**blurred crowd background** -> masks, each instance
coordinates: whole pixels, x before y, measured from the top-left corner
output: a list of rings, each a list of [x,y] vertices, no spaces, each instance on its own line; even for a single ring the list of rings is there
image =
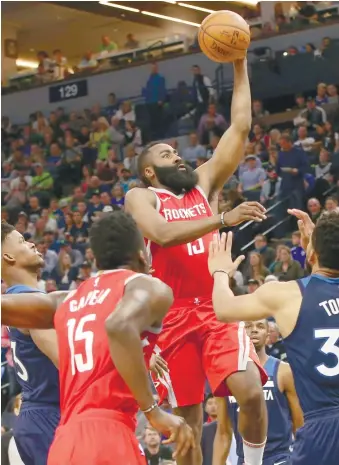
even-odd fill
[[[4,29],[2,83],[3,103],[1,124],[2,142],[1,216],[38,247],[46,262],[39,278],[39,288],[45,292],[73,289],[98,270],[88,240],[90,226],[104,212],[123,208],[126,191],[140,185],[137,173],[137,158],[146,143],[158,140],[165,141],[177,149],[185,161],[195,167],[207,162],[230,123],[230,103],[232,95],[232,69],[230,65],[211,65],[199,52],[195,27],[184,22],[201,21],[208,12],[178,7],[176,21],[169,20],[173,33],[165,40],[143,39],[143,29],[152,28],[138,19],[143,16],[155,21],[153,28],[159,27],[168,20],[139,13],[143,7],[134,2],[118,2],[124,9],[97,5],[107,24],[119,24],[119,34],[107,26],[101,37],[97,34],[97,45],[86,51],[73,46],[71,59],[58,34],[48,41],[49,49],[37,33],[35,49],[20,42],[20,30],[15,38],[5,36],[11,19],[29,16],[22,1],[5,8],[2,20]],[[247,259],[232,281],[234,294],[251,293],[268,280],[295,280],[308,273],[296,223],[286,213],[287,207],[306,209],[315,222],[324,210],[339,209],[339,25],[338,2],[259,2],[255,8],[227,5],[244,16],[251,24],[252,42],[248,57],[252,92],[252,127],[245,150],[243,163],[225,185],[218,199],[220,212],[234,208],[246,199],[260,201],[268,210],[268,219],[258,226],[249,222],[235,229],[235,253],[246,253]],[[11,430],[18,410],[18,390],[9,345],[7,330],[2,327],[2,432],[9,439],[2,442],[3,463],[9,463]],[[137,433],[144,446],[150,464],[173,464],[169,449],[160,445],[160,436],[140,420]],[[273,321],[267,351],[282,360],[286,357],[278,329]],[[45,4],[39,5],[48,25],[58,23],[54,2],[50,2],[51,14]],[[206,388],[206,422],[216,420],[215,403]],[[169,16],[169,2],[152,2],[152,14]],[[79,10],[71,10],[74,17],[99,13],[88,10],[90,2],[80,2]],[[215,2],[198,2],[206,9],[218,9]],[[210,452],[206,451],[203,465],[210,465]],[[60,17],[60,31],[69,14]],[[95,80],[101,78],[107,83],[101,88]],[[272,46],[274,37],[279,39],[278,46]],[[21,48],[27,54],[19,58]],[[36,61],[29,61],[36,51]]]

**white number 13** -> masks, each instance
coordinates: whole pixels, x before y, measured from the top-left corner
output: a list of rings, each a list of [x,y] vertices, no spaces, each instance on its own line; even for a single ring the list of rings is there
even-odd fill
[[[205,252],[205,248],[204,243],[202,238],[199,238],[199,239],[191,243],[187,243],[188,255],[192,256],[193,255],[201,254]]]
[[[71,362],[71,370],[73,376],[77,372],[84,372],[93,369],[93,344],[94,336],[93,331],[85,330],[84,329],[85,324],[91,321],[95,321],[97,315],[93,314],[89,314],[81,318],[76,327],[77,322],[75,318],[68,320],[67,324],[68,328],[68,341],[70,350]],[[79,341],[83,341],[85,345],[85,357],[81,354],[76,354],[75,351],[74,343]]]

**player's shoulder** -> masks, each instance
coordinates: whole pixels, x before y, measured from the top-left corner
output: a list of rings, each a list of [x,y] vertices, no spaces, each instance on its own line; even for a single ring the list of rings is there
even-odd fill
[[[154,199],[155,195],[154,194],[150,189],[142,187],[134,187],[126,193],[125,200],[125,201],[129,202],[142,199]]]
[[[259,287],[257,291],[256,291],[260,296],[263,300],[269,299],[275,302],[279,302],[283,303],[287,300],[292,300],[298,295],[300,295],[300,290],[298,285],[296,281],[281,282],[279,281],[270,281]]]
[[[291,367],[289,363],[281,360],[280,359],[277,374],[279,383],[282,387],[283,392],[288,386],[290,386],[292,382],[293,384],[293,375]]]

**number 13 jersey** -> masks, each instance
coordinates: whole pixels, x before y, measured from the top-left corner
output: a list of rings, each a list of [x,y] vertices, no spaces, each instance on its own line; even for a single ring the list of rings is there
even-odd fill
[[[165,248],[154,243],[149,240],[146,240],[147,247],[152,261],[153,275],[161,280],[171,287],[176,299],[202,297],[211,295],[213,286],[213,282],[208,270],[208,251],[210,242],[213,240],[213,233],[210,233],[190,243]],[[165,219],[169,223],[177,221],[196,221],[213,215],[210,205],[201,187],[197,186],[188,192],[177,196],[168,190],[149,187],[154,193],[156,197],[156,206],[157,210]]]
[[[65,424],[72,418],[89,410],[96,410],[99,417],[101,410],[114,410],[134,417],[139,408],[129,389],[115,367],[111,358],[105,327],[105,320],[113,312],[123,296],[126,285],[133,279],[143,276],[130,270],[120,270],[104,271],[97,277],[88,278],[59,308],[56,313],[54,322],[58,337],[59,359],[61,425]],[[140,335],[143,344],[146,366],[149,362],[160,328],[150,328]]]

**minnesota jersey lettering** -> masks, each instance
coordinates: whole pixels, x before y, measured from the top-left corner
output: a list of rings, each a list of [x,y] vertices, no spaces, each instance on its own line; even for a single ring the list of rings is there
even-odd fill
[[[339,314],[339,298],[335,298],[337,299],[331,299],[327,301],[320,302],[319,305],[321,307],[325,310],[328,316],[337,315]]]

